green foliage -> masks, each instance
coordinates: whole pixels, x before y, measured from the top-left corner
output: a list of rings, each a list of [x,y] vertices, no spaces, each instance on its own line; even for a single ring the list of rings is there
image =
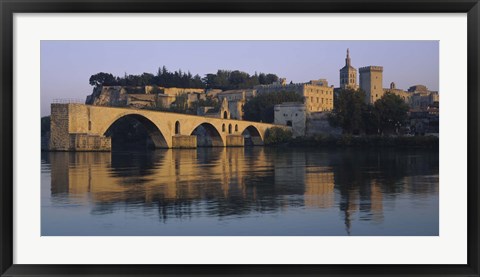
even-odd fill
[[[244,105],[244,119],[246,120],[259,122],[272,123],[274,120],[274,106],[286,102],[303,102],[303,97],[295,92],[289,91],[282,91],[280,92],[276,92],[264,93],[260,94],[253,98]]]
[[[334,108],[333,112],[329,115],[329,121],[332,126],[343,128],[344,134],[387,134],[395,132],[401,126],[402,126],[407,118],[408,105],[398,96],[387,92],[383,97],[376,101],[373,106],[365,103],[365,93],[360,90],[356,90],[346,89],[341,91],[336,95]]]
[[[364,113],[368,111],[367,105],[365,103],[365,94],[362,90],[343,89],[335,96],[334,105],[334,109],[329,117],[330,123],[332,126],[339,127],[343,128],[344,133],[351,134],[357,134],[363,132],[365,127],[364,118],[365,118]]]
[[[257,85],[266,84],[270,84],[278,80],[278,76],[274,74],[256,73],[251,76],[248,73],[237,70],[232,71],[226,70],[218,70],[216,74],[211,73],[206,75],[206,76],[203,80],[207,88],[212,88],[225,90],[240,89],[251,88]]]
[[[193,75],[189,72],[184,72],[181,70],[171,72],[164,66],[159,68],[156,74],[148,73],[144,73],[140,75],[128,75],[125,73],[123,77],[116,77],[109,73],[100,72],[91,76],[89,80],[90,85],[95,87],[106,86],[130,86],[134,87],[149,86],[188,88],[205,88],[205,87],[225,90],[251,88],[256,85],[265,84],[270,84],[278,80],[277,74],[268,74],[262,73],[251,76],[248,73],[237,70],[232,71],[224,70],[218,70],[216,74],[207,74],[203,80],[199,74]]]
[[[97,87],[102,86],[155,86],[168,87],[191,88],[204,88],[205,86],[201,78],[198,74],[194,76],[189,72],[183,72],[180,70],[172,72],[168,71],[164,65],[162,68],[159,68],[156,75],[149,73],[144,73],[140,75],[128,75],[126,74],[122,77],[114,77],[112,74],[101,72],[91,76],[89,81],[90,85]]]
[[[374,107],[377,115],[378,123],[378,127],[382,133],[392,133],[397,131],[395,130],[404,125],[407,118],[407,113],[409,109],[408,105],[398,96],[390,93],[386,93],[383,97],[375,102]]]
[[[290,142],[292,139],[292,132],[289,130],[285,130],[282,128],[277,127],[273,127],[269,129],[268,129],[265,135],[265,139],[264,141],[265,145],[273,145],[285,143]]]
[[[89,80],[89,84],[92,86],[97,87],[105,85],[107,86],[114,85],[116,84],[116,80],[114,76],[112,74],[108,73],[101,72],[91,76]]]

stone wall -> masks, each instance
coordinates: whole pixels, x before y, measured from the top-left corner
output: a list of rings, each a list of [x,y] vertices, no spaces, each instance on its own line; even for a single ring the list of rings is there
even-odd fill
[[[319,81],[311,81],[312,83],[287,84],[285,85],[274,84],[270,85],[264,85],[254,86],[258,94],[284,91],[288,92],[292,91],[304,97],[304,101],[307,112],[315,112],[328,111],[332,110],[334,105],[333,101],[334,95],[334,88],[326,86],[329,83],[322,79],[321,85],[317,85]]]
[[[292,128],[293,137],[305,136],[306,109],[304,104],[300,103],[284,103],[279,105],[275,105],[274,110],[274,124],[289,126],[293,127]]]
[[[111,151],[111,137],[105,137],[96,135],[82,134],[70,134],[70,144],[69,151]]]
[[[50,137],[49,148],[52,150],[60,150],[67,151],[69,148],[69,124],[68,105],[62,104],[51,104],[51,115],[50,130],[51,128]]]
[[[338,136],[342,134],[342,129],[331,126],[328,120],[328,113],[312,113],[307,117],[306,126],[306,131],[305,135],[309,137],[313,136],[322,135],[329,135]]]

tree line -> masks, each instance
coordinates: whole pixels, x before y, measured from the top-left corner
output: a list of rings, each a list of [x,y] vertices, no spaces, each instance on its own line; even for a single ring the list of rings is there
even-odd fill
[[[207,88],[216,89],[228,90],[237,89],[242,89],[251,88],[257,85],[262,85],[271,84],[278,80],[278,76],[274,74],[257,73],[256,71],[254,75],[249,75],[248,73],[237,70],[232,71],[226,70],[218,70],[216,74],[207,74],[203,80]]]
[[[214,74],[208,74],[203,79],[199,74],[193,75],[189,72],[184,72],[181,70],[171,72],[164,66],[159,68],[156,74],[148,73],[144,73],[140,75],[127,75],[127,73],[122,77],[114,76],[110,73],[100,72],[91,76],[88,83],[96,88],[103,86],[154,86],[167,87],[190,88],[201,88],[220,89],[225,90],[251,88],[256,85],[266,84],[270,84],[278,80],[278,76],[274,74],[256,73],[253,75],[237,70],[232,71],[228,70],[219,70]]]

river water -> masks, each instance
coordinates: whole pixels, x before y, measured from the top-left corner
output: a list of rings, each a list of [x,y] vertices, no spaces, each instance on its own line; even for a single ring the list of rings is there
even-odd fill
[[[122,235],[141,236],[186,235],[241,236],[245,235],[286,236],[406,235],[437,236],[439,232],[439,164],[438,151],[381,149],[315,149],[305,148],[283,149],[256,147],[240,148],[203,148],[184,150],[123,151],[108,153],[86,153],[42,152],[41,171],[41,232],[43,236],[107,236]]]

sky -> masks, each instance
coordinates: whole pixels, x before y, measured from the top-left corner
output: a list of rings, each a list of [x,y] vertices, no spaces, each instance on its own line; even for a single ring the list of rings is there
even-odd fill
[[[424,84],[431,90],[439,90],[439,41],[223,41],[73,41],[41,41],[41,116],[50,115],[50,105],[54,99],[79,99],[83,101],[92,91],[89,81],[90,76],[100,72],[110,73],[117,77],[126,74],[156,73],[159,67],[166,66],[169,71],[181,70],[204,76],[209,73],[216,73],[218,69],[245,71],[251,75],[256,72],[273,73],[294,83],[298,83],[323,78],[327,79],[330,85],[339,86],[339,71],[345,64],[346,48],[350,49],[351,64],[356,68],[372,65],[383,66],[383,87],[388,88],[391,82],[395,82],[397,88],[406,89],[413,85]]]

